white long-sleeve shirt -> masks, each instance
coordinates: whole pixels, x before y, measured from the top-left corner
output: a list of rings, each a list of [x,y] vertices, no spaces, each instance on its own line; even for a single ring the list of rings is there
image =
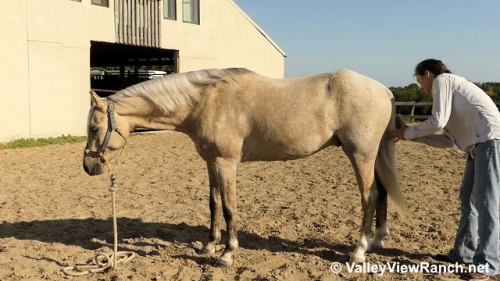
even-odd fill
[[[494,139],[500,139],[500,113],[496,105],[486,93],[473,83],[460,76],[445,73],[438,76],[434,79],[431,92],[433,99],[432,114],[430,118],[418,125],[409,127],[404,131],[404,138],[410,140],[414,140],[438,147],[450,147],[455,143],[459,149],[472,154],[475,144]],[[444,129],[444,134],[434,134],[441,129]]]

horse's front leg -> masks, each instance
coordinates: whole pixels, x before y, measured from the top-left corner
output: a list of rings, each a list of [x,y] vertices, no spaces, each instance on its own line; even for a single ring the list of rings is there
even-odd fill
[[[204,254],[215,254],[215,246],[220,242],[221,236],[220,228],[221,212],[221,201],[219,188],[216,177],[214,163],[207,162],[207,167],[209,179],[210,195],[210,200],[209,204],[211,219],[209,238],[207,244],[203,247],[202,252]]]
[[[223,253],[217,261],[215,265],[221,267],[226,267],[231,265],[233,260],[232,259],[233,252],[237,249],[239,245],[237,237],[237,219],[238,221],[236,202],[236,170],[238,162],[230,159],[217,158],[215,162],[215,174],[219,187],[222,203],[222,210],[227,228],[228,240]]]

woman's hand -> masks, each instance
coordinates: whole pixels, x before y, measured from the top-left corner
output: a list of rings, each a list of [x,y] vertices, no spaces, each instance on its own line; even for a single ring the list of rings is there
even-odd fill
[[[394,140],[392,141],[397,142],[400,140],[404,140],[404,133],[406,129],[409,126],[404,126],[402,127],[392,131],[387,132],[387,138],[390,140]]]

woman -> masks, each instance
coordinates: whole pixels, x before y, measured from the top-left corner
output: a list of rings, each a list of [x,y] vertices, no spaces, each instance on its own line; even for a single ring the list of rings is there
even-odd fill
[[[500,261],[499,256],[499,231],[500,227],[499,214],[500,180],[500,114],[498,108],[487,94],[474,84],[462,77],[452,74],[440,60],[430,59],[420,62],[415,69],[415,76],[423,91],[433,96],[432,116],[421,124],[409,127],[405,125],[401,128],[388,133],[389,138],[397,140],[412,140],[424,143],[435,147],[452,147],[454,143],[467,154],[467,158],[459,195],[461,203],[461,216],[453,249],[447,254],[438,254],[435,258],[442,261],[452,262],[471,263],[487,270],[469,274],[470,280],[486,280],[491,276],[499,274]],[[442,129],[443,134],[435,134]]]

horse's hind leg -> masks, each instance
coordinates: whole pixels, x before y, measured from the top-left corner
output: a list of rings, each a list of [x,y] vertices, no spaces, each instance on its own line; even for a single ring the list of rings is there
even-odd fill
[[[216,178],[214,164],[207,162],[207,167],[209,179],[210,193],[210,200],[209,205],[211,216],[211,220],[209,238],[207,244],[203,247],[202,252],[204,254],[211,254],[215,253],[215,245],[220,242],[221,236],[220,228],[221,212],[221,197],[218,184]]]
[[[375,215],[376,221],[376,228],[374,238],[370,246],[370,250],[375,250],[383,248],[384,244],[383,244],[382,240],[385,236],[389,235],[389,231],[387,225],[387,192],[380,181],[377,175],[375,174],[376,181],[378,194],[377,196],[376,205]]]
[[[345,147],[342,147],[350,159],[354,169],[361,196],[361,201],[363,214],[361,234],[356,248],[350,257],[350,263],[361,263],[365,261],[365,252],[369,250],[371,231],[375,209],[375,203],[377,195],[377,189],[371,187],[374,187],[374,166],[376,154],[372,155],[374,153],[353,153]]]

